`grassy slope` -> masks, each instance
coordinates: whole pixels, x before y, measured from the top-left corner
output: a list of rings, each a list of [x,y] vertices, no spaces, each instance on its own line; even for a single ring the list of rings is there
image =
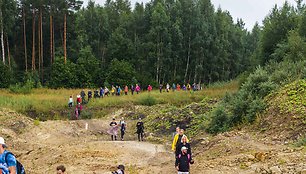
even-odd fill
[[[76,95],[82,90],[80,89],[62,89],[56,90],[48,89],[42,88],[44,89],[36,89],[30,94],[25,95],[21,94],[13,94],[6,90],[0,90],[0,94],[1,98],[0,103],[0,107],[4,108],[8,108],[24,113],[33,117],[45,117],[49,119],[66,117],[69,113],[67,110],[67,105],[69,96],[73,95],[75,100]],[[109,110],[106,108],[112,108],[116,109],[138,104],[145,99],[150,95],[156,100],[156,104],[170,104],[174,105],[179,106],[185,105],[192,102],[198,102],[202,100],[206,96],[215,98],[221,97],[227,92],[231,93],[236,91],[238,87],[238,83],[234,80],[233,82],[222,85],[212,87],[198,92],[192,93],[182,91],[178,92],[162,93],[161,95],[158,91],[154,91],[149,94],[148,92],[142,92],[141,94],[132,96],[133,95],[122,96],[118,97],[112,96],[99,99],[89,103],[86,107],[92,109],[96,113],[93,113],[94,117],[100,117],[114,110]]]
[[[266,99],[268,106],[266,110],[260,117],[258,124],[254,125],[264,133],[274,137],[274,139],[278,139],[280,141],[296,140],[301,138],[306,137],[306,80],[299,80],[285,86],[278,91],[269,95]]]

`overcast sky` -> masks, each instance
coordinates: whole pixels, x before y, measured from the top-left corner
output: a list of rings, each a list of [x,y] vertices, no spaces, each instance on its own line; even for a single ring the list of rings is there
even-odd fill
[[[224,10],[225,10],[229,11],[235,22],[237,18],[242,18],[245,23],[247,29],[251,30],[254,25],[256,21],[260,24],[265,17],[270,11],[274,6],[276,4],[281,7],[286,0],[212,0],[211,1],[217,9],[219,6]],[[133,7],[135,3],[136,2],[143,2],[145,3],[151,1],[149,0],[131,0],[131,3]],[[96,3],[103,5],[105,1],[106,0],[95,0]],[[295,4],[295,0],[287,0],[290,4]],[[82,0],[84,1],[84,5],[86,6],[89,0]]]

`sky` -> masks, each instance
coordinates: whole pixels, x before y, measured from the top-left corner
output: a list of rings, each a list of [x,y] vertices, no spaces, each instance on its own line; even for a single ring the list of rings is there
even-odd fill
[[[245,27],[249,30],[252,30],[253,26],[257,21],[260,25],[262,24],[262,20],[268,15],[270,11],[274,6],[276,3],[278,6],[282,6],[286,0],[211,0],[211,1],[214,5],[216,10],[219,6],[220,7],[224,10],[225,10],[229,11],[232,16],[234,21],[239,18],[242,18],[245,23]],[[151,1],[149,0],[131,0],[131,3],[133,7],[135,3],[136,2],[143,2],[145,3]],[[103,5],[105,1],[106,0],[95,0],[96,3]],[[295,0],[287,0],[290,4],[294,4],[295,6]],[[86,6],[89,0],[82,0],[84,1],[84,5]]]

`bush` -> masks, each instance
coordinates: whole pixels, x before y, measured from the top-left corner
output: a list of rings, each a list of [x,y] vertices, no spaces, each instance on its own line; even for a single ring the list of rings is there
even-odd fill
[[[34,88],[34,82],[30,80],[27,80],[25,84],[23,85],[19,83],[18,83],[14,85],[10,85],[9,88],[10,92],[18,94],[29,94],[31,93],[33,88]]]
[[[156,104],[157,104],[157,100],[152,96],[151,95],[147,95],[147,96],[140,98],[138,102],[139,104],[147,106],[152,106]]]
[[[229,128],[229,124],[228,126],[229,120],[229,115],[225,109],[222,105],[220,105],[210,114],[212,114],[211,117],[212,119],[208,127],[207,132],[214,134],[221,132],[224,132],[228,130]]]

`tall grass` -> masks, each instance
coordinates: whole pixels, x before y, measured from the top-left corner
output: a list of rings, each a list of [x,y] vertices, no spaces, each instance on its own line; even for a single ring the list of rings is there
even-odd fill
[[[166,93],[166,92],[160,93],[157,89],[150,92],[144,91],[139,94],[130,95],[132,94],[130,92],[128,95],[116,96],[111,96],[98,99],[93,99],[88,103],[86,107],[91,108],[100,108],[102,109],[106,107],[123,107],[128,106],[132,104],[135,105],[140,104],[146,98],[153,98],[155,102],[152,104],[165,104],[169,103],[177,106],[181,106],[192,102],[196,102],[200,101],[205,97],[209,97],[218,98],[223,96],[227,93],[231,93],[236,92],[238,88],[238,83],[235,81],[233,81],[217,87],[213,87],[207,88],[203,90],[194,92],[182,91],[178,91]],[[73,95],[74,100],[76,100],[76,95],[80,93],[81,89],[56,89],[58,90],[42,88],[40,89],[35,89],[29,94],[15,94],[10,92],[4,89],[0,90],[0,107],[5,108],[9,108],[15,110],[19,112],[26,112],[32,110],[38,113],[49,113],[53,111],[59,111],[64,110],[67,108],[69,96]],[[89,91],[86,88],[85,91]]]

